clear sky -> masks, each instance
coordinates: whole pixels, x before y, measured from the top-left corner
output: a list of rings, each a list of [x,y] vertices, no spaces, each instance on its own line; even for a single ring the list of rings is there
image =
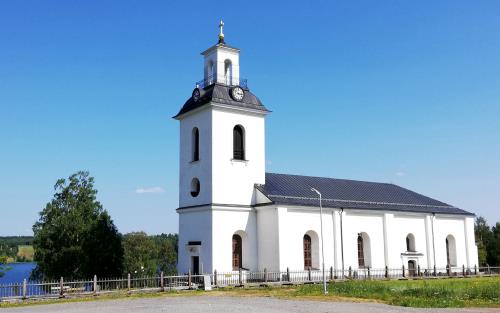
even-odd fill
[[[248,78],[249,87],[273,113],[267,117],[267,171],[394,183],[486,217],[490,223],[500,218],[500,1],[227,1],[113,1],[0,1],[0,235],[29,234],[39,212],[51,198],[55,181],[79,170],[87,170],[95,177],[99,200],[110,213],[121,232],[140,230],[152,233],[177,232],[178,170],[178,122],[172,119],[194,89],[194,82],[202,78],[202,58],[199,53],[217,42],[218,20],[224,18],[226,42],[241,49],[241,75]]]

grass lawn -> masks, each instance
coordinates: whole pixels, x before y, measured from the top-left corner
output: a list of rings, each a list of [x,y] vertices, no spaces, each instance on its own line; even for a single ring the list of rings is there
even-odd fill
[[[299,300],[344,301],[372,301],[402,306],[415,307],[431,307],[435,308],[454,307],[500,307],[500,276],[495,277],[413,280],[369,281],[350,281],[333,283],[328,285],[329,295],[322,295],[322,285],[303,285],[267,287],[239,288],[232,287],[215,289],[214,291],[177,291],[142,293],[136,293],[129,295],[125,292],[121,292],[94,297],[90,296],[86,297],[36,301],[29,301],[17,303],[0,303],[0,308],[40,304],[105,300],[125,298],[138,298],[184,296],[232,296],[255,297],[270,297]]]
[[[322,285],[302,285],[287,287],[271,287],[252,290],[250,294],[257,295],[290,298],[297,298],[327,300],[344,300],[363,301],[370,300],[395,305],[413,307],[433,307],[437,308],[452,307],[500,307],[500,277],[484,277],[482,278],[465,278],[443,279],[417,280],[366,281],[354,281],[338,282],[328,285],[329,294],[325,296],[322,291]],[[250,289],[243,288],[239,290],[234,289],[228,292],[243,295]]]
[[[330,285],[329,292],[335,294],[343,296],[379,300],[389,304],[395,305],[417,307],[475,307],[479,306],[492,307],[500,307],[500,277],[484,277],[482,278],[466,278],[398,281],[352,281]],[[321,293],[320,286],[303,286],[299,288],[298,293],[308,294]]]

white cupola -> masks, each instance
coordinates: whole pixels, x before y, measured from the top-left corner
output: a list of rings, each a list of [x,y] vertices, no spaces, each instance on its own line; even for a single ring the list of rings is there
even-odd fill
[[[239,64],[239,49],[230,46],[225,43],[223,30],[224,24],[221,19],[219,26],[220,30],[218,43],[210,48],[201,53],[204,57],[204,79],[203,84],[206,86],[216,83],[224,84],[230,86],[236,86],[240,85]]]

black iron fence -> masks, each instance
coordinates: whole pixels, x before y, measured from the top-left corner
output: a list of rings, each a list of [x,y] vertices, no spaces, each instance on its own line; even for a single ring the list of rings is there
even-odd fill
[[[239,86],[245,89],[248,89],[247,79],[243,78],[236,79],[231,77],[232,78],[222,75],[217,76],[215,75],[211,75],[206,78],[196,82],[195,85],[199,88],[204,88],[213,84],[216,83],[224,84],[230,86]]]

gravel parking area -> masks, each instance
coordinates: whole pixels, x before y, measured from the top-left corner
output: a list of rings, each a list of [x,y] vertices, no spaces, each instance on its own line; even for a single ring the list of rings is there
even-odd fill
[[[0,309],[1,313],[15,312],[40,313],[58,312],[73,313],[94,313],[121,312],[148,313],[165,312],[194,313],[198,312],[211,313],[226,313],[241,312],[260,313],[293,312],[316,313],[335,312],[356,313],[371,312],[369,313],[387,312],[391,313],[404,312],[500,312],[500,309],[419,309],[398,307],[375,303],[329,302],[297,300],[285,300],[273,298],[257,297],[192,296],[145,298],[81,302],[41,305],[4,309]]]

